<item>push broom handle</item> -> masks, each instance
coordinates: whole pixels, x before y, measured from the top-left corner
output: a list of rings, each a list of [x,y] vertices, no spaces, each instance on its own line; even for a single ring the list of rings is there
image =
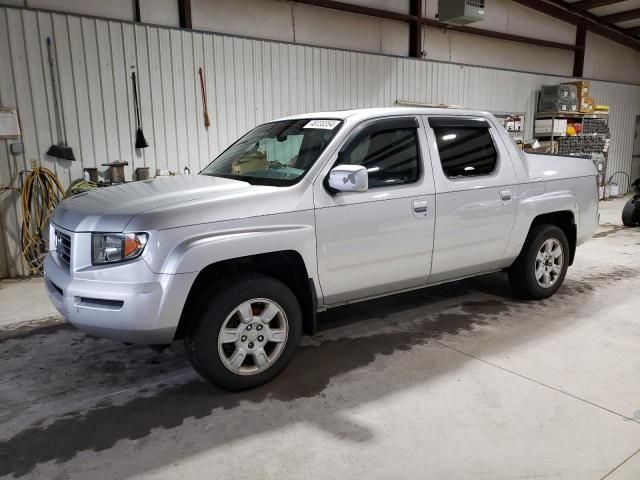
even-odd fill
[[[133,92],[135,111],[136,120],[137,128],[141,128],[141,124],[138,99],[137,86],[136,75],[133,71],[131,75],[133,87]]]
[[[56,121],[56,131],[58,138],[58,143],[62,143],[62,138],[61,121],[59,108],[58,101],[57,86],[55,78],[55,71],[52,52],[51,42],[51,38],[47,37],[46,41],[47,45],[49,66],[50,66],[50,72],[52,85],[53,95],[54,113]],[[66,144],[66,138],[65,141]]]

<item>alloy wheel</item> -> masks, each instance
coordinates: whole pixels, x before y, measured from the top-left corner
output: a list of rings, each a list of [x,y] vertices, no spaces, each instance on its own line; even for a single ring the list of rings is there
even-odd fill
[[[535,263],[535,275],[538,285],[544,288],[550,288],[557,282],[561,275],[564,262],[564,253],[560,241],[554,238],[549,238],[543,242],[537,253]]]
[[[220,358],[227,369],[238,375],[254,375],[264,371],[272,365],[282,353],[285,347],[289,332],[289,326],[285,312],[276,302],[263,298],[256,298],[244,302],[236,307],[226,318],[219,332],[218,339],[218,351]]]

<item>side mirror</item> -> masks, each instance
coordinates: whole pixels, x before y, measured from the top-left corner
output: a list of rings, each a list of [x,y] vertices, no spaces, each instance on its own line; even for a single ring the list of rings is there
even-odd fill
[[[340,192],[364,192],[368,190],[368,173],[366,167],[359,165],[338,165],[329,172],[329,187]]]

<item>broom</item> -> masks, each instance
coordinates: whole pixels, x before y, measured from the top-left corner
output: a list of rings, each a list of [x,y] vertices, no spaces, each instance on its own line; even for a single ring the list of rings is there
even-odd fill
[[[51,79],[53,94],[53,101],[57,135],[58,139],[58,144],[54,144],[48,149],[47,154],[53,157],[74,161],[75,161],[75,157],[71,147],[68,146],[66,140],[66,129],[63,135],[62,105],[58,105],[58,90],[56,85],[54,64],[51,43],[51,38],[48,36],[46,40],[48,53],[48,58],[50,69]],[[62,97],[60,95],[60,102],[62,101]]]
[[[132,80],[133,90],[133,95],[134,105],[136,120],[136,124],[137,128],[136,131],[135,148],[138,149],[147,148],[149,145],[145,138],[142,130],[140,114],[139,108],[139,104],[137,84],[136,75],[133,71],[131,75]]]

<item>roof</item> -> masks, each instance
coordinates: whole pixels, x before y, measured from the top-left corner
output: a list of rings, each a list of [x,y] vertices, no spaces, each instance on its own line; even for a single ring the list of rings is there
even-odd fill
[[[285,120],[313,118],[332,119],[359,121],[375,118],[390,116],[405,115],[444,115],[467,116],[471,115],[484,117],[491,116],[490,112],[457,108],[442,108],[420,107],[383,107],[381,108],[369,108],[346,110],[312,112],[284,117],[277,120]]]

